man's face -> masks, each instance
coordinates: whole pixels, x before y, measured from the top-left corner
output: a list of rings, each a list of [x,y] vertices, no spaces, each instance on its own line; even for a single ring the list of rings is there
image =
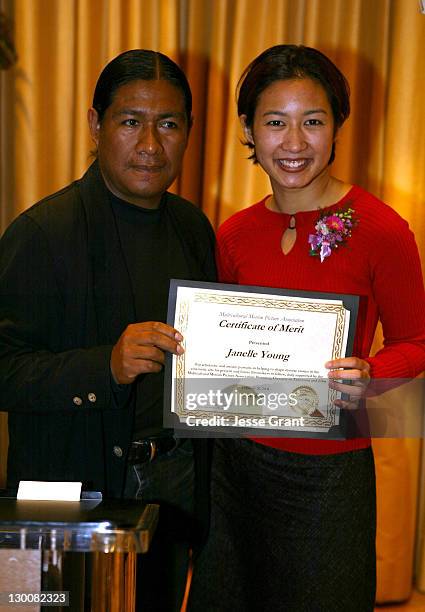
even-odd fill
[[[129,202],[145,208],[157,208],[162,195],[180,172],[183,156],[187,145],[189,128],[185,110],[183,92],[166,80],[135,80],[118,88],[100,123],[97,112],[93,108],[89,109],[88,117],[91,136],[96,144],[100,168],[107,187],[118,197]]]

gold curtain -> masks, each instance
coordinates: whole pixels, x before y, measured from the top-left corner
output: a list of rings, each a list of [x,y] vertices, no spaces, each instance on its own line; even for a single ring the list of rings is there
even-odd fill
[[[236,115],[234,92],[237,81],[245,65],[266,47],[280,42],[301,43],[318,47],[334,59],[348,77],[352,88],[352,116],[340,135],[334,172],[346,181],[357,182],[382,197],[410,221],[422,251],[425,245],[425,216],[422,211],[425,199],[425,162],[424,129],[421,112],[424,107],[423,64],[425,17],[420,14],[417,0],[213,0],[7,0],[0,0],[0,7],[14,17],[19,62],[15,68],[1,73],[0,94],[1,225],[2,229],[20,212],[38,199],[80,176],[87,166],[91,145],[85,119],[98,73],[113,56],[128,48],[143,47],[161,50],[183,65],[193,88],[195,122],[183,173],[174,189],[201,205],[215,224],[271,190],[263,172],[246,161],[247,152],[238,141],[241,135]]]
[[[320,48],[337,63],[351,82],[353,115],[340,134],[334,171],[338,177],[369,189],[401,213],[410,223],[422,254],[425,247],[425,123],[422,116],[425,105],[424,68],[425,15],[420,13],[418,0],[186,0],[0,0],[0,8],[15,19],[15,40],[20,61],[13,69],[0,73],[0,230],[32,203],[80,176],[88,164],[91,147],[85,117],[99,71],[114,55],[133,47],[151,48],[162,51],[180,63],[188,75],[193,90],[195,122],[182,174],[173,189],[201,205],[215,226],[242,207],[248,206],[271,190],[263,172],[246,160],[247,152],[240,142],[241,135],[236,114],[234,88],[243,69],[262,49],[277,43],[301,43]],[[416,485],[419,466],[420,444],[418,440],[378,440],[377,450],[379,530],[378,543],[379,600],[401,599],[409,594],[416,512]],[[404,508],[406,575],[400,583],[392,579],[392,565],[385,562],[382,547],[394,545],[382,525],[391,521],[387,506],[399,503],[394,496],[398,482],[409,489],[409,501]],[[380,487],[384,464],[394,455],[401,467]],[[5,427],[0,430],[4,466]],[[409,483],[405,482],[403,465],[409,465]]]

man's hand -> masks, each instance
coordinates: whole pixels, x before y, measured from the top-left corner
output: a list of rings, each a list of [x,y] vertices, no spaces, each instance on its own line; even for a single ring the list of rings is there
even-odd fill
[[[165,363],[165,351],[180,355],[185,351],[179,343],[184,339],[177,330],[167,324],[159,322],[145,322],[128,325],[113,348],[110,362],[111,372],[115,381],[119,384],[131,384],[139,374],[159,372]]]
[[[330,370],[328,374],[329,379],[329,387],[348,395],[350,401],[336,400],[335,404],[343,408],[356,408],[360,399],[364,396],[365,392],[370,381],[370,365],[365,361],[356,357],[345,358],[337,359],[326,362],[325,367]],[[344,384],[338,380],[351,381],[351,384]]]

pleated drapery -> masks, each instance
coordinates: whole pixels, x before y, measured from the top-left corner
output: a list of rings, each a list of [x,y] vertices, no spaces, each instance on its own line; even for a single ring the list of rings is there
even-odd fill
[[[387,202],[411,223],[423,259],[425,248],[425,124],[422,117],[425,106],[425,15],[421,14],[418,0],[193,0],[0,0],[0,9],[14,18],[18,64],[12,69],[0,72],[0,232],[17,214],[42,197],[78,178],[89,164],[91,145],[85,117],[100,70],[114,55],[131,48],[150,48],[164,52],[184,67],[194,94],[194,125],[182,173],[172,189],[200,205],[216,226],[236,211],[253,203],[271,191],[268,180],[262,170],[248,162],[236,113],[235,88],[242,70],[261,50],[278,43],[300,43],[316,47],[331,57],[348,77],[352,91],[352,116],[339,135],[334,172],[342,180],[359,184]],[[378,479],[378,530],[400,500],[388,490],[388,481],[380,488],[380,478],[392,456],[398,459],[389,481],[407,486],[401,536],[408,542],[404,551],[406,573],[411,574],[417,516],[421,444],[420,439],[404,440],[379,440],[376,444]],[[391,565],[385,564],[382,549],[395,543],[385,530],[378,537],[378,596],[381,600],[404,599],[410,590],[410,576],[394,578]],[[418,582],[425,590],[425,566],[418,551]],[[4,474],[5,426],[3,417],[0,439]],[[418,517],[420,534],[423,517]],[[382,341],[378,333],[375,347]]]

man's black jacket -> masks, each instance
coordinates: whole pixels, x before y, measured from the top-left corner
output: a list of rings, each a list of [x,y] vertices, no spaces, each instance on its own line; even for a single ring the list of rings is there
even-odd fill
[[[82,480],[88,487],[103,491],[106,496],[120,497],[124,483],[126,452],[131,441],[135,402],[130,401],[124,409],[116,406],[111,389],[109,361],[112,348],[127,325],[136,321],[131,286],[121,250],[108,194],[95,161],[83,178],[28,209],[13,222],[0,241],[0,409],[9,413],[9,432],[8,485],[14,488],[19,480]],[[165,208],[180,239],[192,280],[215,280],[214,237],[210,224],[201,211],[181,198],[166,192]],[[124,449],[121,458],[114,448]]]

